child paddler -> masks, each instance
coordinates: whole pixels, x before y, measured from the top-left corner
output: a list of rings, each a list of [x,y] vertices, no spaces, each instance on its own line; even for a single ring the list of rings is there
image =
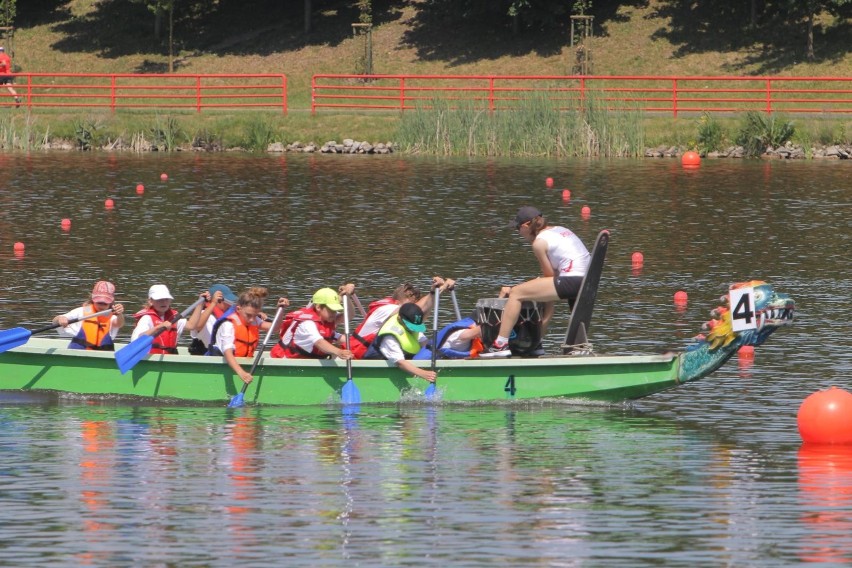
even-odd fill
[[[178,319],[174,324],[171,320],[178,316],[178,312],[171,307],[173,298],[167,286],[160,284],[156,284],[149,287],[147,305],[133,316],[137,321],[131,337],[131,342],[144,335],[151,335],[158,333],[149,350],[149,354],[177,354],[177,346],[179,338],[186,326],[187,320],[183,318]]]
[[[213,329],[216,322],[225,315],[233,312],[237,297],[226,284],[215,284],[199,296],[206,301],[198,305],[188,319],[187,326],[190,330],[192,341],[189,347],[189,353],[193,355],[204,355],[208,352],[213,334]]]
[[[115,351],[114,339],[118,332],[125,322],[124,309],[123,305],[114,303],[115,295],[115,286],[109,281],[98,281],[93,288],[90,298],[84,302],[82,306],[53,318],[53,322],[62,326],[56,329],[60,336],[71,337],[69,348],[77,349]],[[112,307],[113,313],[103,316],[78,321],[69,324],[70,320],[80,318]]]
[[[336,330],[343,308],[339,294],[331,288],[321,288],[314,293],[311,304],[305,307],[287,314],[281,327],[279,341],[269,354],[276,358],[321,358],[336,357],[346,360],[353,358],[352,352],[340,345],[342,335]],[[346,284],[340,287],[346,294],[351,295],[354,291],[354,284]]]
[[[385,359],[392,362],[403,371],[432,382],[436,380],[436,373],[428,369],[421,369],[410,362],[424,346],[428,345],[429,340],[424,334],[426,327],[423,321],[424,313],[417,304],[409,302],[402,305],[399,309],[397,314],[393,316],[383,325],[376,338],[368,350],[365,359]]]

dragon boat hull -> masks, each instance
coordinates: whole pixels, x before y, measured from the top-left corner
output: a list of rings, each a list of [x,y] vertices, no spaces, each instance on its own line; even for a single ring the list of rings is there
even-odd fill
[[[150,355],[123,376],[117,368],[113,353],[65,349],[68,340],[34,338],[25,345],[9,351],[0,357],[0,391],[52,391],[89,396],[109,395],[163,400],[226,404],[242,387],[242,382],[230,369],[222,358],[185,355]],[[439,400],[447,402],[495,402],[510,399],[570,399],[615,403],[647,396],[678,385],[678,356],[670,354],[646,356],[546,357],[532,359],[518,358],[481,360],[442,360],[437,363]],[[341,389],[346,380],[346,366],[344,361],[275,359],[263,356],[245,396],[246,402],[269,405],[319,405],[339,402]],[[386,403],[422,399],[427,383],[404,373],[385,361],[358,361],[353,363],[353,376],[363,403]]]

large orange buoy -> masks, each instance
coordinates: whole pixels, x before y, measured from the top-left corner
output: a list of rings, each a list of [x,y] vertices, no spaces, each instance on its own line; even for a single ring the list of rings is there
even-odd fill
[[[22,242],[15,242],[13,246],[13,250],[19,252],[21,252],[25,250],[25,244]]]
[[[798,429],[803,442],[821,444],[852,444],[852,393],[836,387],[832,387],[826,390],[819,391],[808,396],[800,406],[797,417]]]
[[[700,155],[694,151],[687,151],[682,155],[681,160],[683,167],[699,167],[701,160]]]
[[[643,252],[637,251],[632,254],[631,260],[633,267],[641,267],[644,262],[644,257]]]
[[[688,295],[685,291],[681,290],[678,290],[674,295],[674,302],[677,303],[686,303],[688,300]]]

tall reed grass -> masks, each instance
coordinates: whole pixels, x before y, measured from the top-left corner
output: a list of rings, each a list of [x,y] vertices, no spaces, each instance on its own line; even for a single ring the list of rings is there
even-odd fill
[[[451,101],[437,99],[418,106],[415,110],[403,113],[395,140],[403,150],[408,152],[443,155],[492,156],[595,157],[637,157],[644,153],[644,130],[642,114],[637,110],[612,110],[607,108],[604,101],[588,98],[575,109],[560,108],[559,102],[542,93],[534,93],[515,102],[513,108],[492,112],[475,103],[458,104]]]

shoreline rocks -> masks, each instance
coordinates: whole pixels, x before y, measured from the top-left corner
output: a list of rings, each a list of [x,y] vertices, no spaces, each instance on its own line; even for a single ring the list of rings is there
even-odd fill
[[[808,152],[801,146],[788,142],[783,146],[776,148],[768,147],[759,158],[766,159],[814,159],[818,160],[827,159],[852,159],[852,145],[812,146]],[[644,151],[644,158],[678,158],[687,150],[682,150],[675,146],[659,146],[655,148],[649,148]],[[731,146],[724,150],[708,152],[703,151],[699,152],[701,157],[710,159],[723,158],[741,159],[745,157],[745,149],[741,146]]]

